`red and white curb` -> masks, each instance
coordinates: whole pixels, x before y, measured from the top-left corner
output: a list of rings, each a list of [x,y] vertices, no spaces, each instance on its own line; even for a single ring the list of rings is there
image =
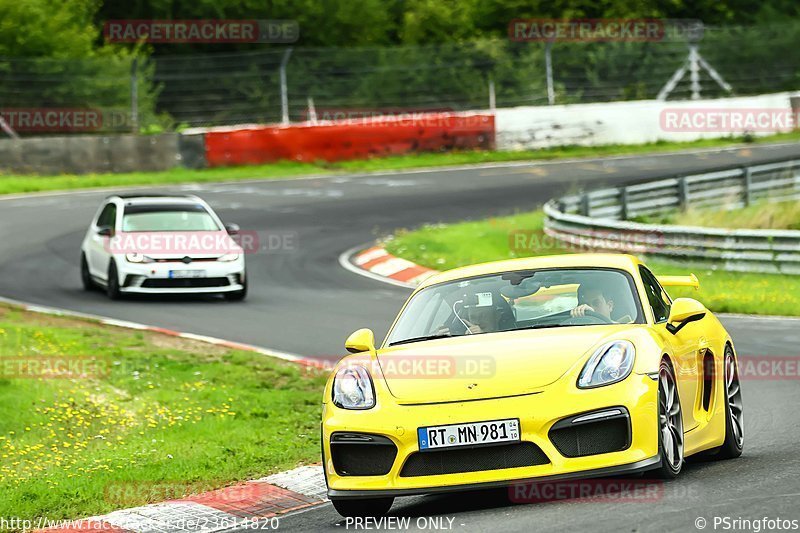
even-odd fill
[[[399,286],[410,288],[415,288],[426,279],[439,271],[421,266],[405,259],[399,258],[387,252],[383,247],[378,245],[363,249],[359,247],[349,250],[340,256],[340,263],[344,268],[360,275]]]
[[[280,517],[289,513],[322,504],[327,501],[325,480],[321,466],[303,466],[261,479],[181,499],[115,511],[108,514],[69,522],[62,526],[51,527],[41,531],[53,532],[104,531],[115,533],[154,533],[217,532],[234,528],[261,529],[278,529],[280,522]]]

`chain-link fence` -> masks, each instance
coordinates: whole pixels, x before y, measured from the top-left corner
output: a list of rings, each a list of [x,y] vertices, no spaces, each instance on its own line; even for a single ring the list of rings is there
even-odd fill
[[[493,40],[431,46],[366,48],[294,48],[271,46],[264,51],[126,59],[57,60],[0,58],[0,110],[35,108],[88,108],[126,111],[125,129],[145,131],[186,127],[307,120],[311,115],[323,119],[387,112],[486,109],[492,104],[502,107],[641,99],[665,98],[670,99],[706,98],[795,90],[800,86],[800,25],[790,24],[765,28],[707,28],[694,50],[687,41],[575,43],[516,42]],[[664,94],[671,77],[674,83]]]

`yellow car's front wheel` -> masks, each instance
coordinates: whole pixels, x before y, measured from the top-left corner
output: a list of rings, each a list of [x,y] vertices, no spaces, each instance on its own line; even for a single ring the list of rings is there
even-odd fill
[[[666,358],[661,361],[659,373],[658,404],[659,432],[659,449],[661,457],[661,466],[657,472],[660,477],[669,479],[677,477],[681,471],[684,459],[684,437],[682,412],[675,375],[669,362]]]

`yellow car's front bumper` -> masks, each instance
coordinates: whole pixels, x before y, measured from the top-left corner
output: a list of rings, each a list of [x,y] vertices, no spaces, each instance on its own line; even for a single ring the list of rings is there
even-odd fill
[[[584,390],[577,389],[573,380],[563,379],[534,394],[464,402],[417,405],[399,405],[396,400],[379,397],[377,405],[369,410],[351,411],[338,408],[327,402],[323,409],[322,436],[324,469],[330,497],[396,496],[506,485],[525,480],[554,479],[610,475],[658,467],[660,463],[658,451],[657,380],[645,375],[633,374],[621,382],[607,386]],[[474,471],[475,465],[466,464],[461,472],[430,475],[400,475],[411,455],[430,452],[419,452],[417,429],[421,427],[503,419],[518,418],[520,422],[521,441],[534,443],[546,456],[544,464]],[[627,445],[618,451],[573,457],[566,457],[550,439],[550,431],[556,423],[587,413],[606,410],[621,406],[629,415],[630,436]],[[331,453],[331,435],[340,432],[375,435],[389,439],[398,449],[390,470],[384,475],[342,475],[337,472]],[[492,446],[498,453],[505,445]]]

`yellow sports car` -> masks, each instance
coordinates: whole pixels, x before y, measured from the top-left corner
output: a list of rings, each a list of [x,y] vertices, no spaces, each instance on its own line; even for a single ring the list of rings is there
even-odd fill
[[[386,513],[397,496],[494,487],[525,482],[605,476],[651,470],[659,477],[673,478],[680,473],[685,457],[705,451],[720,458],[739,457],[743,444],[742,398],[733,341],[716,317],[695,299],[670,299],[663,286],[699,286],[696,276],[655,277],[635,256],[616,254],[577,254],[492,262],[447,271],[427,279],[408,299],[379,349],[370,330],[362,329],[349,336],[345,346],[351,354],[337,364],[323,392],[322,453],[329,498],[343,516],[374,516]]]

